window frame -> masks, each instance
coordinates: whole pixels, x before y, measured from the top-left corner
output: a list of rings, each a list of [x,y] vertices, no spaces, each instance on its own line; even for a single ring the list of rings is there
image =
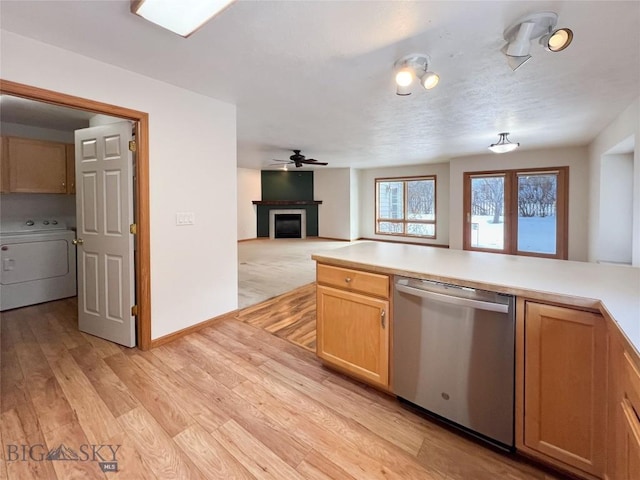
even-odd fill
[[[429,239],[437,239],[437,175],[420,175],[418,176],[382,177],[374,179],[374,193],[375,201],[374,224],[374,230],[376,235],[382,235],[398,237]],[[407,220],[407,208],[408,204],[407,200],[408,194],[407,182],[420,181],[428,180],[433,181],[433,187],[434,191],[433,196],[433,220]],[[403,186],[403,219],[389,219],[379,217],[379,209],[380,205],[379,198],[379,184],[383,182],[402,182]],[[407,224],[417,224],[433,225],[434,232],[433,235],[420,235],[407,233]],[[382,232],[379,228],[379,222],[385,222],[403,224],[403,233],[387,232]]]
[[[560,167],[546,167],[463,172],[463,250],[475,251],[567,260],[568,256],[568,219],[569,197],[569,166]],[[556,254],[522,251],[518,250],[518,176],[529,174],[542,174],[546,172],[557,174],[556,211]],[[503,249],[480,248],[471,246],[471,179],[485,176],[504,176],[504,244]]]

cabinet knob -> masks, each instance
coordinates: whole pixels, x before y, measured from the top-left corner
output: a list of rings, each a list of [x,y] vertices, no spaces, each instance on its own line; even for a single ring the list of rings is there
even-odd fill
[[[381,312],[381,325],[384,330],[385,327],[385,320],[386,312],[387,311],[383,310]]]
[[[349,277],[346,277],[345,280],[346,283],[349,283],[353,280]]]

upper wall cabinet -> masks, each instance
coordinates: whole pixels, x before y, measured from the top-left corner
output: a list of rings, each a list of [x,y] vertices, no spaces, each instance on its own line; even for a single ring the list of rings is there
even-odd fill
[[[3,192],[7,191],[6,178],[8,172],[8,191],[18,193],[68,193],[67,150],[67,145],[62,143],[12,137],[3,138],[2,181]]]
[[[8,143],[6,137],[0,137],[0,193],[5,193],[9,192],[9,170],[8,147]]]
[[[67,193],[72,194],[76,194],[75,177],[75,144],[66,144],[66,173]]]

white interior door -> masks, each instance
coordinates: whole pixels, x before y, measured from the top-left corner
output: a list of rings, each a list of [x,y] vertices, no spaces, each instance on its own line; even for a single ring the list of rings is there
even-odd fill
[[[130,313],[135,300],[134,261],[134,240],[129,227],[133,223],[132,178],[132,154],[128,149],[131,136],[131,123],[125,121],[75,131],[76,171],[76,205],[78,249],[78,306],[79,330],[130,347],[135,346],[135,318]]]

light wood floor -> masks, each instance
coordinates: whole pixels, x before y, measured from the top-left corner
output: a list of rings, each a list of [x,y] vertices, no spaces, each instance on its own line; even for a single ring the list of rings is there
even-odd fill
[[[241,321],[263,329],[279,337],[294,343],[314,353],[316,349],[316,292],[315,283],[311,283],[279,296],[239,311],[235,318]]]
[[[148,352],[122,348],[77,331],[74,300],[66,300],[5,312],[1,320],[1,419],[2,457],[0,479],[52,479],[91,478],[126,479],[251,478],[284,480],[307,479],[529,479],[554,478],[537,469],[479,445],[405,410],[393,399],[323,368],[312,353],[249,323],[251,312],[243,312],[245,324],[231,317],[203,330]],[[82,445],[113,445],[119,473],[102,473],[96,461],[28,461],[29,445],[35,455],[62,445],[76,452],[90,451]],[[9,452],[26,452],[27,461],[8,457]],[[104,460],[111,460],[110,453],[98,450]],[[274,312],[282,313],[277,304],[270,305]],[[258,308],[254,313],[267,318]]]

